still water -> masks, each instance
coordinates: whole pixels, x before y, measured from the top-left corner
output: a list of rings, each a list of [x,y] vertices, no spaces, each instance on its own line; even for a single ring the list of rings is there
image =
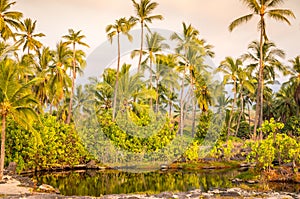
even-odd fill
[[[124,172],[113,170],[108,170],[98,171],[92,170],[77,172],[43,173],[32,177],[37,180],[38,184],[48,184],[58,189],[62,195],[71,196],[71,195],[84,196],[99,196],[109,194],[134,193],[147,193],[151,194],[169,191],[177,191],[184,192],[195,189],[200,189],[203,191],[207,191],[216,188],[228,188],[238,186],[230,181],[234,178],[235,176],[241,172],[235,169],[233,170],[212,170],[190,171],[176,170],[160,171],[144,173],[136,173]],[[286,191],[300,193],[300,184],[280,183],[269,183],[268,186],[275,191]]]

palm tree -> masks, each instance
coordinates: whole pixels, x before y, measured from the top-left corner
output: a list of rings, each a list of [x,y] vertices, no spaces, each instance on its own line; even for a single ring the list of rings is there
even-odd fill
[[[17,2],[13,1],[12,2],[9,0],[0,0],[0,33],[3,40],[6,40],[12,37],[13,39],[15,36],[11,28],[20,29],[20,21],[18,21],[22,18],[23,14],[21,12],[15,11],[10,11],[11,6],[12,6]]]
[[[260,55],[264,54],[263,53],[263,47],[264,43],[268,40],[266,32],[266,28],[265,15],[272,19],[279,21],[285,22],[290,25],[290,20],[289,22],[288,17],[295,17],[292,11],[287,9],[279,9],[276,7],[285,1],[283,0],[263,0],[265,1],[257,0],[242,0],[251,11],[251,13],[241,17],[233,21],[229,26],[229,31],[231,31],[243,23],[247,22],[253,18],[253,16],[257,15],[260,17],[258,25],[260,32]],[[256,133],[257,127],[261,125],[262,121],[262,116],[261,112],[263,105],[263,77],[264,65],[263,58],[264,57],[260,56],[259,68],[258,79],[258,85],[256,101],[256,109],[255,120],[254,133]]]
[[[42,33],[34,33],[36,26],[36,21],[32,22],[33,21],[29,18],[26,18],[21,24],[21,31],[25,33],[17,33],[15,34],[21,38],[17,41],[17,46],[23,44],[23,50],[24,52],[26,48],[28,56],[30,54],[30,50],[34,50],[36,53],[42,47],[42,43],[34,38],[39,37],[41,37],[46,36]]]
[[[33,120],[38,118],[33,106],[37,104],[37,102],[31,94],[31,85],[34,81],[31,81],[25,84],[20,83],[18,71],[16,62],[10,59],[6,59],[0,62],[0,113],[2,129],[1,136],[1,146],[0,169],[0,181],[3,177],[5,150],[6,124],[7,117],[10,117],[22,126],[30,129],[30,125],[32,124]]]
[[[86,56],[82,54],[82,50],[81,52],[76,50],[76,44],[87,47],[89,47],[89,46],[81,40],[85,38],[85,36],[83,35],[81,35],[81,30],[76,32],[72,29],[69,29],[69,35],[65,35],[62,37],[68,41],[64,42],[68,45],[72,45],[72,50],[73,54],[72,59],[72,85],[70,95],[70,100],[69,104],[68,115],[66,123],[69,124],[71,120],[72,111],[72,107],[74,91],[75,86],[76,74],[77,68],[80,68],[80,66],[84,66],[85,64],[85,62],[81,63],[78,62],[78,60],[76,60],[76,53],[80,53],[79,52],[84,56]],[[82,61],[84,60],[79,60]]]
[[[49,102],[50,89],[49,85],[50,77],[50,70],[49,66],[53,65],[53,61],[54,51],[50,50],[50,48],[48,47],[44,47],[38,54],[38,61],[35,68],[37,69],[35,75],[40,79],[35,84],[33,88],[33,91],[36,97],[39,101],[41,105],[47,105]]]
[[[297,107],[297,115],[299,115],[300,99],[300,56],[298,56],[293,59],[288,61],[292,64],[292,72],[291,77],[289,81],[290,82],[292,82],[292,87],[290,88],[294,90],[294,98],[298,106]]]
[[[240,104],[240,108],[238,116],[237,126],[235,131],[235,135],[237,135],[240,125],[241,119],[244,113],[245,101],[247,101],[243,99],[246,97],[247,99],[247,95],[252,94],[254,94],[255,90],[252,77],[251,79],[251,74],[244,69],[241,69],[238,74],[237,73],[238,77],[237,93],[239,94]],[[250,115],[249,116],[250,118]]]
[[[59,103],[64,97],[64,96],[69,90],[72,84],[72,81],[66,72],[68,67],[71,65],[72,61],[72,52],[68,47],[66,44],[61,41],[56,45],[56,50],[54,55],[53,58],[53,65],[48,67],[50,67],[50,77],[49,84],[50,92],[49,90],[50,96],[49,94],[50,100],[50,113],[52,113],[52,109],[53,105],[57,107],[58,108]]]
[[[137,17],[133,19],[140,22],[141,26],[141,34],[140,53],[138,65],[138,72],[140,71],[141,63],[143,52],[144,34],[144,27],[147,27],[148,29],[147,23],[152,23],[152,21],[157,19],[162,21],[163,17],[162,15],[151,15],[151,14],[155,8],[159,5],[157,2],[151,2],[151,0],[140,0],[140,3],[138,3],[134,0],[132,0],[135,10]]]
[[[8,57],[9,56],[13,55],[13,54],[17,49],[18,48],[14,45],[10,45],[2,41],[0,41],[0,60],[2,60]]]
[[[108,68],[103,72],[102,77],[102,81],[96,83],[96,86],[94,90],[95,94],[95,101],[97,109],[97,112],[101,111],[99,110],[104,110],[106,111],[111,108],[112,108],[112,100],[114,93],[114,89],[116,78],[116,70],[114,69]]]
[[[124,17],[115,21],[115,24],[111,24],[106,27],[106,32],[109,34],[107,35],[110,42],[112,43],[113,39],[113,38],[116,34],[117,38],[118,52],[118,55],[117,68],[115,86],[114,90],[113,109],[112,117],[113,121],[115,119],[116,109],[115,104],[116,106],[117,94],[118,84],[119,80],[120,62],[121,55],[120,54],[121,49],[120,42],[120,34],[122,34],[126,35],[129,41],[131,42],[133,38],[132,37],[129,33],[130,29],[135,25],[135,22],[132,17],[128,20]]]
[[[241,59],[235,59],[231,57],[226,57],[225,60],[222,61],[220,65],[217,69],[217,70],[215,71],[224,73],[223,83],[226,84],[233,84],[233,93],[234,95],[232,105],[228,122],[227,131],[227,140],[229,139],[231,128],[231,124],[233,116],[233,115],[237,101],[237,90],[238,76],[240,72],[241,74],[242,68],[241,69],[242,64],[243,64]]]
[[[157,57],[158,53],[165,49],[169,49],[169,45],[162,42],[166,39],[158,33],[156,32],[153,33],[149,34],[146,35],[146,50],[142,52],[144,53],[142,54],[148,54],[148,56],[144,62],[147,62],[149,59],[149,81],[150,89],[153,89],[153,63],[155,63],[156,55]],[[131,57],[133,57],[138,53],[141,51],[139,50],[134,50],[131,55]],[[152,97],[150,100],[150,108],[152,108]]]
[[[176,49],[176,53],[182,58],[182,62],[181,67],[178,67],[178,70],[183,72],[182,73],[181,87],[180,98],[180,135],[183,135],[184,123],[184,90],[186,75],[187,68],[189,64],[187,56],[190,49],[194,47],[196,44],[195,40],[199,34],[199,31],[192,26],[191,23],[188,27],[183,21],[183,36],[178,35],[177,33],[173,33],[171,36],[171,40],[176,40],[178,43]],[[181,55],[179,54],[182,53]]]
[[[178,75],[175,70],[178,64],[177,62],[177,58],[175,55],[171,54],[166,55],[162,55],[158,54],[160,55],[156,55],[154,74],[153,75],[155,80],[156,94],[156,99],[155,112],[158,113],[159,107],[159,98],[160,96],[164,97],[167,102],[168,102],[169,110],[169,116],[171,119],[171,115],[172,107],[174,103],[172,100],[176,100],[177,99],[176,90],[180,90],[180,87],[177,80],[178,80]],[[163,95],[159,95],[159,90],[164,91]]]
[[[293,88],[292,90],[293,85],[291,84],[287,85],[283,85],[280,89],[276,94],[275,103],[275,108],[276,112],[279,116],[280,120],[285,123],[288,117],[290,117],[294,115],[296,115],[296,104],[293,98]]]
[[[249,52],[241,57],[245,60],[246,60],[250,61],[250,65],[246,69],[251,73],[256,72],[256,74],[252,74],[257,76],[258,80],[258,86],[257,91],[259,88],[259,77],[260,63],[262,58],[264,65],[262,73],[262,77],[261,82],[262,83],[261,88],[265,88],[264,87],[266,81],[268,80],[275,81],[276,77],[277,77],[275,69],[276,69],[281,72],[285,75],[289,73],[288,72],[287,68],[280,62],[280,59],[284,59],[285,58],[285,54],[283,50],[277,48],[275,44],[274,43],[269,41],[265,41],[262,46],[262,53],[261,50],[260,44],[258,41],[254,41],[250,43],[248,47],[249,51]],[[258,110],[260,115],[256,116],[262,120],[263,120],[263,111],[264,93],[263,89],[262,94],[260,99],[262,107],[259,109],[257,109],[258,104],[256,102],[256,111]],[[260,132],[260,136],[262,139],[262,132]],[[258,68],[258,72],[254,70]],[[256,135],[256,131],[255,130],[254,135]],[[254,127],[255,129],[255,124]]]

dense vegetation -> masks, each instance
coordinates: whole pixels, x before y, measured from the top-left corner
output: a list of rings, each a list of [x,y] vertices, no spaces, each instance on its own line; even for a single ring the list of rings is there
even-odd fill
[[[58,41],[55,49],[51,49],[40,42],[38,37],[45,37],[44,33],[35,33],[36,21],[24,17],[21,12],[11,10],[15,2],[8,0],[0,0],[1,23],[0,30],[0,113],[2,130],[1,147],[0,178],[2,178],[4,165],[12,161],[18,162],[18,170],[47,168],[59,165],[73,165],[86,162],[92,158],[104,163],[145,160],[150,161],[171,161],[181,156],[186,160],[196,160],[203,155],[203,150],[199,150],[200,145],[213,147],[210,156],[227,160],[233,155],[233,142],[245,142],[245,147],[251,146],[252,151],[248,155],[249,161],[256,161],[258,168],[271,169],[273,161],[292,162],[294,167],[300,162],[300,148],[299,144],[300,124],[299,114],[300,100],[300,55],[286,62],[284,50],[277,48],[276,44],[267,38],[264,15],[289,24],[289,17],[295,17],[290,10],[275,9],[281,1],[272,0],[264,1],[244,1],[254,14],[260,13],[260,40],[251,42],[247,50],[239,58],[226,57],[214,71],[206,60],[214,56],[213,47],[200,37],[199,31],[191,25],[182,22],[182,33],[174,33],[166,39],[157,32],[151,32],[147,29],[154,20],[163,20],[163,15],[152,15],[158,4],[149,0],[133,1],[136,16],[120,18],[106,28],[108,39],[112,42],[117,38],[118,50],[118,58],[115,68],[107,68],[103,73],[89,79],[89,83],[75,86],[77,76],[82,74],[86,65],[84,49],[89,46],[83,41],[85,37],[81,32],[72,29]],[[130,41],[134,39],[130,34],[130,30],[139,23],[141,27],[141,47],[132,52],[132,59],[137,55],[139,60],[136,73],[132,72],[131,65],[121,62],[120,47],[120,34],[126,35]],[[289,75],[290,80],[282,83],[278,91],[272,89],[279,75]],[[241,23],[250,20],[251,14],[234,21],[228,28],[232,30]],[[224,76],[222,83],[212,77],[218,72]],[[167,51],[170,39],[178,44],[173,49]]]

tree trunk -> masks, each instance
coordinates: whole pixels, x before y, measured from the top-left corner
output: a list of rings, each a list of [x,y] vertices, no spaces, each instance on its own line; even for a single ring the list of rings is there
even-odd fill
[[[195,127],[196,113],[196,109],[197,103],[195,99],[195,97],[193,97],[192,100],[192,137],[194,137],[195,133]]]
[[[184,66],[183,78],[182,79],[181,87],[180,102],[180,135],[183,136],[184,122],[184,84],[185,78],[186,66]]]
[[[248,105],[248,115],[249,129],[249,136],[251,133],[251,112],[249,102]]]
[[[152,75],[153,77],[152,72],[152,56],[150,53],[150,72],[149,76],[150,82],[149,80],[150,85],[150,89],[151,91],[153,87],[152,82]],[[153,100],[154,99],[150,98],[150,107],[151,111],[153,107]],[[158,92],[155,94],[158,95]],[[155,89],[158,90],[158,89],[159,88]],[[157,105],[157,102],[156,103]]]
[[[116,116],[117,96],[118,85],[119,79],[120,62],[120,34],[119,31],[117,36],[118,46],[118,58],[117,69],[116,76],[115,85],[114,92],[113,107],[112,120],[114,121]]]
[[[4,165],[5,155],[5,138],[6,122],[6,115],[2,115],[2,126],[1,141],[1,150],[0,165],[0,180],[4,179],[3,178]]]
[[[65,123],[70,124],[72,113],[73,98],[74,92],[75,83],[76,75],[76,62],[75,57],[76,53],[75,48],[75,43],[73,43],[73,55],[72,66],[72,70],[73,74],[72,75],[72,86],[70,96],[69,108],[68,113],[67,122]]]
[[[172,103],[173,102],[169,101],[169,118],[171,121],[172,117]],[[169,100],[170,100],[170,99],[169,98]]]
[[[228,123],[227,136],[227,142],[229,139],[229,137],[231,133],[230,134],[231,127],[230,129],[231,125],[231,121],[233,117],[234,110],[236,102],[236,81],[234,78],[234,85],[233,83],[234,89],[233,87],[234,91],[234,99],[232,104],[232,108],[230,114]]]
[[[140,53],[138,65],[138,72],[140,72],[141,64],[142,57],[143,51],[143,47],[144,37],[143,39],[144,33],[144,23],[145,22],[141,21],[141,40],[140,49]]]
[[[159,96],[158,91],[159,93],[158,88],[158,79],[156,79],[156,99],[155,112],[158,113],[159,103],[158,102]]]
[[[264,30],[265,26],[261,27],[260,38],[260,58],[259,71],[258,84],[256,102],[256,109],[255,120],[254,131],[254,135],[256,135],[257,128],[259,128],[260,127],[262,123],[262,119],[263,97],[263,70],[264,66],[263,61],[263,52],[264,38],[263,40],[264,34]],[[264,23],[263,15],[261,15],[261,23]],[[260,136],[258,137],[262,138],[262,132],[260,132]]]
[[[244,112],[244,105],[243,96],[241,92],[241,99],[240,97],[241,103],[241,110],[238,117],[237,127],[235,133],[235,137],[237,135],[240,125],[241,117]]]

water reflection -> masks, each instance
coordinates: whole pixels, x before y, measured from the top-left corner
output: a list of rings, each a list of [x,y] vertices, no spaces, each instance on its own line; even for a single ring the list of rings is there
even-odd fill
[[[58,188],[63,195],[94,196],[98,196],[108,194],[131,193],[155,193],[167,191],[188,191],[194,189],[201,189],[203,192],[213,188],[224,188],[233,186],[230,180],[239,173],[235,170],[225,171],[203,171],[199,172],[177,171],[170,171],[164,172],[160,171],[147,173],[129,173],[111,170],[107,170],[105,171],[91,171],[77,172],[61,173],[41,174],[34,177],[39,183],[43,183],[51,185],[56,188]]]
[[[158,193],[166,191],[182,191],[184,192],[195,189],[200,189],[203,191],[207,191],[216,188],[227,188],[237,186],[237,184],[233,184],[230,179],[232,179],[240,172],[236,170],[213,170],[191,171],[186,171],[170,170],[163,172],[161,171],[145,173],[130,173],[112,170],[99,171],[91,170],[86,171],[51,173],[41,173],[35,176],[30,176],[37,180],[38,184],[42,184],[43,183],[51,185],[60,190],[61,194],[71,196],[71,195],[84,196],[97,196],[109,194],[132,193],[150,193],[148,194]],[[300,191],[300,184],[282,183],[268,183],[269,188],[275,191],[285,191],[299,193]],[[256,185],[248,185],[255,189]]]

